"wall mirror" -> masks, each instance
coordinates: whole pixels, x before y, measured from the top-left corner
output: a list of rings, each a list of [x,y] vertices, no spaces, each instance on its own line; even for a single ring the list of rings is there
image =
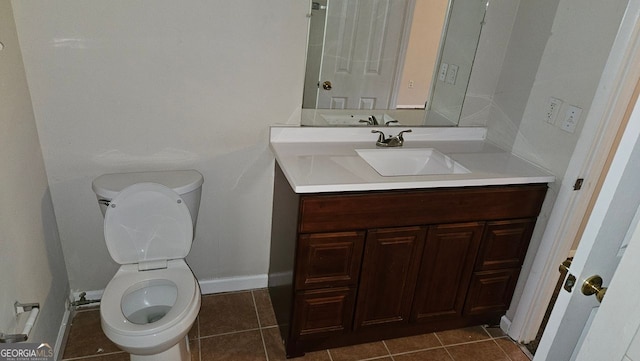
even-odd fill
[[[382,126],[386,125],[425,126],[456,126],[459,120],[486,10],[487,0],[310,0],[311,10],[301,125],[310,126]]]

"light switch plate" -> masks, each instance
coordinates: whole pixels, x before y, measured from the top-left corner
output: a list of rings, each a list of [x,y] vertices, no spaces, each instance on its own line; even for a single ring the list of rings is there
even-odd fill
[[[458,65],[450,64],[448,68],[448,72],[447,73],[445,82],[448,84],[454,85],[455,84],[459,67],[457,66]]]
[[[568,105],[567,109],[564,117],[560,124],[561,129],[570,133],[574,133],[581,115],[582,109],[572,105]]]

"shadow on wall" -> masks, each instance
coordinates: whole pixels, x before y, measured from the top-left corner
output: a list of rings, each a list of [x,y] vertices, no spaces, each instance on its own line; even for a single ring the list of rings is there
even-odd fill
[[[47,188],[41,200],[41,212],[42,226],[44,241],[51,279],[49,291],[43,304],[40,304],[40,312],[35,326],[29,340],[31,342],[45,342],[54,345],[65,315],[66,307],[66,302],[70,294],[70,290],[65,262],[53,207],[49,188]],[[47,285],[40,285],[44,288]]]

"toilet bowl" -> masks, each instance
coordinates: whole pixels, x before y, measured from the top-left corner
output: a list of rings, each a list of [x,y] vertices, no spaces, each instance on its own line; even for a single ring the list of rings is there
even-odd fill
[[[105,199],[103,189],[94,182],[94,189],[101,203],[109,205],[105,212],[104,229],[105,241],[111,257],[121,265],[103,293],[100,309],[102,327],[106,336],[120,348],[129,353],[131,360],[189,360],[190,356],[187,335],[194,323],[201,305],[200,288],[191,270],[184,260],[190,250],[195,222],[187,203],[178,193],[164,185],[152,182],[135,183],[126,187],[126,182],[122,183],[123,189],[111,199]],[[200,179],[194,181],[198,190],[198,203],[202,175],[196,172]],[[163,181],[157,172],[150,179]],[[101,176],[101,184],[110,183]],[[132,182],[141,178],[137,172],[138,177],[132,177]],[[188,187],[190,193],[194,187]]]
[[[168,262],[166,269],[158,270],[139,271],[137,265],[123,265],[109,283],[102,297],[100,311],[102,328],[106,336],[120,348],[132,355],[131,360],[146,359],[144,358],[135,358],[136,355],[147,356],[154,360],[188,360],[188,341],[186,337],[198,314],[201,304],[200,289],[189,268],[183,260],[173,260]]]

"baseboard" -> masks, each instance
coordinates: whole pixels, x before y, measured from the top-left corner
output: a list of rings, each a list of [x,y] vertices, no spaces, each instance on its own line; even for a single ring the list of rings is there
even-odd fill
[[[206,280],[200,280],[199,282],[202,294],[208,294],[237,291],[268,287],[267,286],[268,278],[267,274],[260,274],[262,275],[244,276],[221,278]]]
[[[500,327],[502,331],[506,334],[508,334],[508,332],[511,326],[511,320],[505,315],[503,315],[500,320]]]
[[[64,353],[64,349],[69,335],[70,329],[70,322],[72,318],[72,309],[69,303],[66,302],[65,309],[58,334],[56,340],[54,347],[54,360],[61,360]]]
[[[262,274],[258,275],[229,277],[204,280],[199,280],[200,289],[202,294],[208,294],[228,292],[239,291],[267,287],[268,279],[268,274]],[[104,290],[91,290],[87,291],[73,291],[70,298],[74,301],[79,301],[81,292],[85,292],[85,298],[88,300],[94,300],[98,302],[101,300]],[[98,303],[93,303],[86,306],[94,306]],[[83,308],[81,306],[76,308]]]

